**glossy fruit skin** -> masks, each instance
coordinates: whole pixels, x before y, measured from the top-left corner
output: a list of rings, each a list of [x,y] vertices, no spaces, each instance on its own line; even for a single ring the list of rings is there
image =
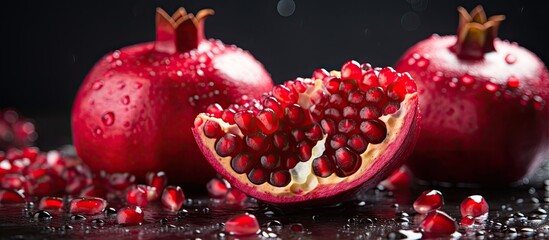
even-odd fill
[[[234,46],[228,46],[217,40],[200,39],[196,48],[187,51],[170,53],[158,50],[153,42],[133,45],[108,54],[98,61],[87,75],[78,92],[72,110],[72,126],[73,140],[78,154],[91,169],[97,171],[101,169],[110,172],[128,172],[138,176],[143,176],[150,171],[165,171],[172,181],[190,187],[201,186],[214,176],[214,171],[207,163],[197,147],[190,129],[193,125],[194,116],[205,109],[210,104],[215,102],[224,105],[241,101],[243,97],[255,98],[272,87],[272,80],[262,65],[247,52]]]
[[[421,132],[415,151],[407,165],[417,178],[430,182],[440,181],[444,182],[489,185],[499,185],[512,183],[528,175],[549,157],[549,109],[545,105],[538,110],[534,105],[533,96],[537,96],[546,104],[549,99],[549,79],[546,67],[532,52],[513,43],[495,39],[494,44],[496,51],[485,53],[482,59],[474,60],[460,59],[450,48],[456,43],[456,36],[434,36],[416,44],[405,53],[396,65],[397,71],[407,71],[416,80],[420,98],[422,115]],[[521,80],[519,86],[514,89],[509,89],[507,81],[511,75]],[[474,78],[474,82],[466,84],[461,82],[466,74]],[[508,53],[515,57],[515,62],[509,63],[505,60]],[[530,100],[522,105],[521,98],[530,92]],[[427,61],[423,67],[418,66],[417,61],[426,57]],[[507,89],[515,95],[508,98],[504,95]],[[438,79],[439,75],[443,75],[442,80]],[[491,89],[494,85],[498,89]]]

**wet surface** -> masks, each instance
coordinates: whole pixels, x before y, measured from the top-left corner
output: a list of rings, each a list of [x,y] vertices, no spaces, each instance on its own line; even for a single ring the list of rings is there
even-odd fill
[[[458,204],[469,195],[478,194],[484,196],[490,207],[488,219],[483,223],[467,227],[459,226],[457,233],[447,238],[474,239],[529,238],[549,238],[549,227],[547,215],[549,208],[549,181],[545,181],[548,169],[544,167],[527,183],[513,187],[497,189],[463,188],[426,186],[415,183],[408,189],[392,192],[379,187],[358,194],[356,199],[332,206],[289,208],[281,208],[269,205],[250,199],[240,205],[229,205],[202,195],[188,195],[182,211],[171,212],[162,208],[160,202],[154,202],[143,208],[145,213],[144,225],[124,227],[116,224],[116,214],[111,210],[95,216],[74,216],[66,210],[50,210],[51,219],[37,209],[37,200],[32,204],[6,205],[0,206],[0,236],[4,239],[40,239],[49,238],[82,239],[171,239],[175,237],[189,239],[256,239],[267,238],[300,239],[338,238],[347,239],[413,239],[422,238],[417,228],[424,216],[416,213],[411,205],[423,190],[436,189],[443,193],[445,205],[441,208],[459,223],[461,217]],[[232,216],[245,212],[255,214],[261,226],[261,231],[256,235],[241,237],[231,236],[223,232],[223,223]],[[125,205],[117,197],[111,196],[108,206],[116,210]]]

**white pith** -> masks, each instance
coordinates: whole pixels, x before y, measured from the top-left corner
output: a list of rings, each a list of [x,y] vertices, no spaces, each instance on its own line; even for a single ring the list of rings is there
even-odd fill
[[[300,162],[292,169],[290,169],[291,179],[290,183],[283,187],[277,187],[273,186],[267,182],[259,185],[255,185],[249,181],[246,174],[238,174],[234,172],[231,167],[231,157],[221,157],[213,153],[221,165],[228,171],[233,171],[233,176],[242,183],[254,188],[259,192],[268,192],[270,195],[283,197],[287,196],[304,195],[314,192],[319,186],[334,185],[344,182],[351,182],[355,180],[366,172],[379,156],[383,154],[388,146],[398,135],[403,124],[404,115],[401,110],[406,108],[408,100],[418,93],[408,94],[401,104],[400,110],[393,114],[380,117],[381,121],[385,122],[388,134],[384,141],[378,144],[369,144],[366,150],[360,155],[362,162],[358,171],[349,176],[342,178],[336,175],[335,173],[325,178],[319,177],[314,174],[312,167],[313,160],[323,154],[325,150],[326,134],[312,149],[312,156],[308,161]],[[201,113],[196,117],[202,119],[202,123],[197,128],[202,129],[204,123],[209,120],[219,123],[223,131],[232,133],[242,138],[244,136],[236,124],[231,125],[223,121],[219,118],[213,118]],[[314,85],[308,88],[305,92],[300,94],[298,104],[304,108],[309,108],[312,104],[310,100],[312,94],[314,94],[323,89],[323,84],[321,80],[315,80]],[[200,137],[204,145],[209,149],[215,149],[215,143],[216,139],[211,139],[205,136],[200,129]]]

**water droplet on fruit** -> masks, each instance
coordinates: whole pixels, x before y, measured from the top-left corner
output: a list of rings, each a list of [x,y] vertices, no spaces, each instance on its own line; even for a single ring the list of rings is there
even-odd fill
[[[118,59],[120,56],[120,52],[121,51],[117,50],[112,53],[112,57],[115,59]]]
[[[199,69],[196,71],[196,72],[198,76],[202,76],[200,77],[204,76],[204,74],[203,70]]]
[[[509,88],[514,88],[518,87],[520,83],[520,79],[518,79],[518,78],[514,76],[510,76],[507,81],[507,84]]]
[[[461,80],[463,84],[468,85],[473,84],[475,82],[475,78],[473,76],[466,74],[465,75],[461,77]]]
[[[428,67],[429,63],[430,65],[430,61],[426,58],[422,57],[424,58],[421,58],[421,59],[417,61],[417,66],[421,68],[425,68]]]
[[[126,95],[122,98],[121,102],[125,105],[128,105],[130,102],[130,97],[127,95]]]
[[[533,97],[533,104],[535,109],[538,110],[542,110],[544,108],[545,104],[544,100],[539,96],[537,95]]]
[[[507,54],[505,57],[505,61],[509,64],[512,64],[516,62],[516,58],[515,56],[511,54]]]
[[[94,130],[94,133],[97,135],[102,135],[103,131],[100,127],[96,127]]]
[[[493,92],[497,91],[497,87],[498,88],[496,84],[489,82],[487,82],[485,86],[485,87],[488,91]]]
[[[120,60],[116,60],[115,62],[116,66],[122,66],[123,62]]]
[[[92,87],[94,90],[98,90],[102,88],[103,86],[103,82],[101,81],[97,81],[93,83]]]
[[[108,112],[106,113],[102,116],[102,120],[103,124],[107,125],[105,126],[110,126],[114,123],[115,119],[114,113],[112,112]]]

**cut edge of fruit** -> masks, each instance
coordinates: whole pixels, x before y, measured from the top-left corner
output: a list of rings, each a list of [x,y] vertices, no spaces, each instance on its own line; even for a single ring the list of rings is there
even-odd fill
[[[223,132],[229,132],[241,137],[244,136],[236,124],[231,125],[218,118],[212,118],[203,113],[197,116],[198,125],[192,128],[194,137],[205,156],[213,166],[223,176],[234,186],[256,198],[274,203],[296,203],[314,199],[330,198],[343,192],[347,192],[358,188],[370,179],[374,182],[380,181],[391,173],[391,165],[400,165],[407,153],[412,151],[405,147],[400,149],[398,147],[412,143],[417,134],[413,131],[409,135],[410,129],[418,127],[418,92],[408,94],[401,104],[401,108],[394,114],[381,117],[380,120],[386,123],[388,130],[388,135],[381,144],[370,144],[365,152],[361,154],[361,158],[365,159],[357,172],[345,178],[339,178],[334,174],[326,178],[319,177],[314,174],[312,168],[312,159],[322,155],[326,136],[313,147],[312,157],[307,161],[298,163],[291,171],[291,180],[289,184],[283,187],[276,187],[266,183],[258,185],[249,182],[245,174],[236,174],[229,173],[231,157],[220,157],[209,149],[214,149],[216,139],[206,137],[201,130],[207,120],[214,121],[220,124]],[[383,155],[384,152],[394,152],[390,155]],[[316,80],[314,84],[321,84],[321,80]],[[413,121],[403,121],[406,119],[413,119]],[[349,183],[341,185],[342,181]],[[412,114],[412,118],[407,117]],[[401,160],[395,161],[390,159]]]

